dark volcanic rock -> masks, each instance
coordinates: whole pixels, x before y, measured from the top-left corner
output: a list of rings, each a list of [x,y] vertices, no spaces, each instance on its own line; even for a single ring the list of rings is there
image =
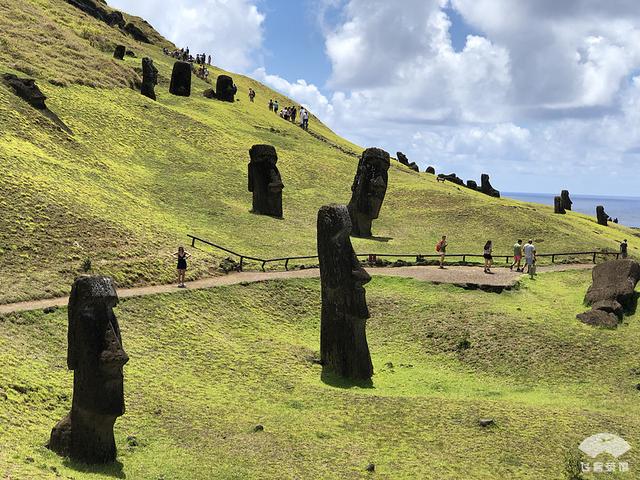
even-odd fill
[[[281,218],[283,216],[282,197],[282,193],[284,186],[281,176],[277,167],[277,155],[275,147],[268,145],[255,145],[249,150],[250,160],[248,168],[248,190],[253,193],[253,212],[259,214]]]
[[[106,21],[110,26],[115,27],[124,28],[126,22],[122,13],[118,11],[114,11],[106,15]]]
[[[482,418],[480,419],[479,420],[479,424],[480,426],[485,428],[491,426],[492,426],[496,423],[495,422],[493,419],[487,418]]]
[[[93,0],[66,0],[66,2],[79,9],[91,16],[97,19],[106,23],[110,22],[111,18],[106,10],[100,6]]]
[[[481,182],[480,191],[485,194],[493,197],[500,198],[500,192],[493,188],[490,183],[489,174],[481,174]]]
[[[562,190],[561,193],[562,203],[565,210],[570,211],[571,211],[573,202],[571,201],[568,190]]]
[[[190,96],[191,90],[191,66],[188,62],[176,61],[173,68],[171,81],[169,90],[171,94],[178,96],[183,96],[187,97]]]
[[[438,178],[440,178],[451,182],[461,186],[465,186],[465,184],[463,180],[458,177],[455,173],[452,173],[447,175],[443,174],[438,174]]]
[[[431,166],[428,166],[425,171],[427,173],[435,175],[435,168]]]
[[[145,43],[150,44],[151,42],[144,32],[132,23],[127,23],[123,29],[127,33],[132,36],[136,40]]]
[[[412,162],[407,166],[411,169],[416,172],[420,172],[419,167],[415,162]]]
[[[400,163],[406,166],[409,166],[410,164],[408,158],[401,152],[397,152],[397,158]]]
[[[230,102],[235,102],[235,95],[237,92],[237,88],[233,82],[232,78],[226,75],[219,75],[216,82],[216,96],[218,100]]]
[[[321,317],[320,347],[323,372],[331,372],[350,379],[366,380],[371,378],[373,370],[365,329],[369,316],[364,287],[372,278],[362,267],[356,256],[350,241],[351,222],[348,210],[344,205],[323,206],[319,211],[317,222],[317,243],[320,269],[322,306]]]
[[[210,89],[206,89],[203,93],[203,96],[210,99],[215,99],[216,97],[216,93],[213,89],[209,88]]]
[[[69,300],[68,315],[69,322],[67,363],[69,369],[74,371],[74,385],[71,411],[53,428],[48,448],[63,456],[68,456],[75,461],[91,464],[113,462],[117,456],[113,428],[116,418],[123,415],[125,411],[123,387],[123,367],[129,359],[123,348],[118,322],[112,310],[118,301],[112,278],[97,276],[85,276],[77,279],[73,286]]]
[[[386,193],[388,182],[388,171],[390,164],[390,156],[386,151],[376,148],[370,148],[364,151],[360,159],[352,187],[352,196],[348,208],[351,219],[352,229],[352,235],[359,237],[368,237],[372,236],[371,228],[373,220],[378,218]]]
[[[562,198],[559,196],[555,196],[554,199],[554,213],[557,214],[565,214],[566,212],[563,203]]]
[[[125,55],[129,57],[136,58],[136,53],[131,50],[126,50]]]
[[[124,60],[124,57],[126,53],[126,47],[123,45],[117,45],[115,48],[113,57],[119,60]]]
[[[470,189],[474,190],[478,190],[478,186],[476,181],[472,180],[468,180],[466,186]]]
[[[4,83],[11,87],[18,96],[29,103],[33,107],[40,110],[46,110],[47,108],[45,103],[46,97],[40,90],[36,84],[34,79],[20,78],[15,75],[6,72],[3,76]]]
[[[607,328],[612,329],[616,328],[619,324],[619,319],[615,314],[606,312],[602,310],[591,310],[577,315],[577,317],[581,322],[589,325]]]
[[[608,226],[608,221],[609,217],[606,213],[603,206],[598,206],[597,205],[596,210],[597,223],[603,226]]]
[[[142,61],[143,77],[141,89],[141,94],[156,101],[155,87],[158,82],[158,69],[154,66],[152,58],[145,57]]]

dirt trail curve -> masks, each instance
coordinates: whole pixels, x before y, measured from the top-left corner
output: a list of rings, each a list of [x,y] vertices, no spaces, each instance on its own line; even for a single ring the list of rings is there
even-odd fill
[[[494,268],[491,275],[484,273],[481,267],[473,267],[459,266],[442,269],[432,266],[424,267],[397,267],[367,268],[370,274],[377,276],[389,276],[409,278],[427,282],[507,288],[513,287],[523,275],[504,268]],[[207,289],[222,286],[277,280],[312,278],[319,278],[319,269],[309,269],[284,272],[247,272],[235,273],[224,276],[211,277],[187,283],[187,290]],[[66,306],[68,301],[67,297],[54,298],[0,305],[0,315],[5,314],[43,309],[49,307],[59,307]],[[173,293],[185,291],[174,284],[121,289],[117,290],[120,298],[130,298],[165,293]],[[567,264],[539,268],[538,272],[560,271],[582,269],[590,269],[594,266],[590,264]]]

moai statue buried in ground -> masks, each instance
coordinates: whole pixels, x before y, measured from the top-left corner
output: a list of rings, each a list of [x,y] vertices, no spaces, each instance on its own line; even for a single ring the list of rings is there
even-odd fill
[[[276,149],[270,145],[255,145],[249,150],[250,158],[250,162],[248,166],[248,190],[253,193],[253,205],[252,212],[259,214],[282,218],[283,214],[282,199],[282,192],[284,185],[277,166],[277,156]]]
[[[218,100],[230,102],[234,102],[237,91],[237,87],[234,83],[232,78],[226,75],[221,75],[217,77],[216,86],[216,96]]]
[[[608,214],[605,211],[603,206],[598,206],[597,205],[596,210],[597,223],[603,226],[608,226],[608,222],[609,218]]]
[[[115,420],[125,412],[123,384],[123,366],[130,360],[123,348],[119,326],[112,308],[119,302],[112,278],[97,276],[82,276],[75,281],[69,301],[68,316],[69,323],[67,364],[69,369],[74,371],[72,410],[53,428],[48,446],[52,451],[80,462],[91,464],[100,464],[112,462],[116,459],[116,448],[113,430]]]
[[[561,190],[561,195],[563,206],[565,210],[570,211],[572,210],[572,201],[570,198],[569,191],[567,190]]]
[[[172,95],[189,97],[191,92],[191,64],[187,62],[179,61],[174,63],[169,91]]]
[[[319,211],[317,222],[317,243],[321,280],[321,295],[322,299],[320,347],[323,372],[331,372],[345,378],[356,380],[368,380],[374,374],[365,329],[369,313],[366,301],[364,285],[372,279],[357,259],[350,240],[351,222],[348,210],[344,205],[323,206]]]
[[[352,235],[358,237],[372,237],[371,228],[373,220],[378,218],[386,193],[388,182],[388,171],[390,164],[390,156],[386,151],[376,148],[370,148],[364,151],[359,162],[352,189],[352,196],[348,208],[352,226]]]
[[[554,199],[554,213],[557,214],[565,214],[566,212],[565,208],[564,207],[563,200],[561,196],[555,196]]]
[[[151,99],[156,100],[155,87],[158,82],[158,70],[154,65],[152,59],[146,57],[142,59],[143,79],[141,89],[141,94]]]

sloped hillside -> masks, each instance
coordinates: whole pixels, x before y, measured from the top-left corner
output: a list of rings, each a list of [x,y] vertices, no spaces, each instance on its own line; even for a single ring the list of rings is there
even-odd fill
[[[174,97],[167,93],[173,59],[162,54],[162,46],[170,46],[139,19],[132,19],[154,39],[155,44],[141,43],[61,0],[22,0],[0,3],[0,72],[33,77],[48,98],[47,104],[74,133],[66,133],[0,83],[0,240],[0,261],[12,278],[2,279],[0,302],[55,295],[66,292],[73,277],[89,260],[94,271],[113,275],[121,286],[172,281],[174,270],[169,254],[192,233],[246,253],[267,256],[312,254],[315,250],[315,213],[323,203],[348,201],[357,158],[344,152],[359,152],[363,149],[347,142],[312,117],[310,130],[327,140],[321,141],[271,113],[265,106],[271,97],[288,106],[294,102],[243,76],[231,74],[239,89],[236,103],[230,104],[204,98],[201,93],[211,86],[195,78],[191,98]],[[395,162],[390,173],[390,185],[380,219],[374,225],[375,239],[354,241],[357,251],[433,253],[433,245],[442,233],[450,234],[450,251],[478,252],[487,238],[493,238],[497,251],[508,252],[516,237],[534,237],[545,250],[615,249],[622,236],[632,236],[631,231],[619,226],[604,228],[596,225],[594,219],[581,215],[553,216],[551,208],[489,197],[449,184],[438,184],[431,175],[414,173]],[[253,215],[246,177],[249,148],[258,142],[276,145],[284,184],[284,221]],[[160,72],[157,103],[139,94],[142,56],[151,56]],[[197,251],[189,274],[193,277],[214,273],[221,255]],[[117,61],[112,55],[115,44],[126,44],[138,57]],[[256,103],[250,103],[246,94],[251,86],[257,93]],[[212,78],[223,72],[213,68]]]

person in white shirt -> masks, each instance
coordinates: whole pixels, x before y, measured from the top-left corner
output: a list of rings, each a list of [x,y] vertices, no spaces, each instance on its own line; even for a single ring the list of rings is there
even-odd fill
[[[533,278],[534,272],[534,266],[536,262],[536,249],[533,244],[533,240],[530,239],[523,249],[525,258],[525,262],[527,266],[528,272]]]

